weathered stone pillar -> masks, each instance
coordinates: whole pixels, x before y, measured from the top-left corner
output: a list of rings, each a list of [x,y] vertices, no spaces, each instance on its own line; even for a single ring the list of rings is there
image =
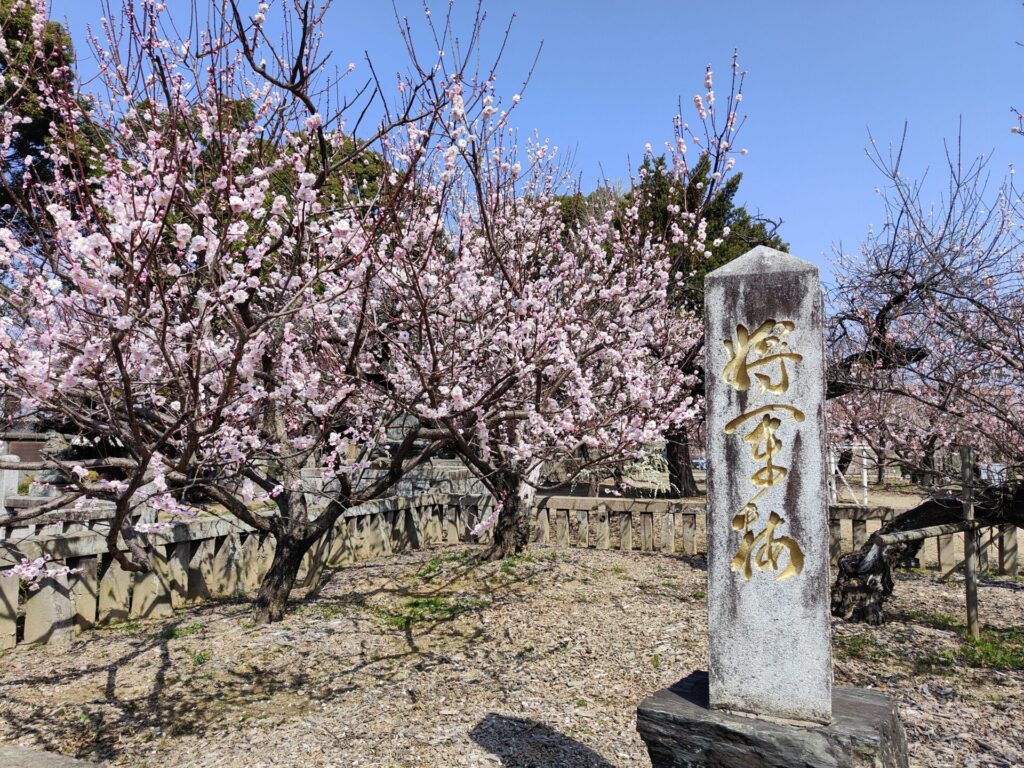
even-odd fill
[[[756,248],[706,277],[705,335],[708,462],[708,524],[710,699],[712,708],[799,721],[825,723],[831,720],[831,679],[827,477],[825,468],[823,330],[822,299],[817,267],[792,256],[766,248]]]
[[[907,765],[905,738],[892,702],[877,692],[832,688],[828,506],[824,417],[824,366],[822,297],[817,267],[787,254],[761,246],[706,276],[705,316],[707,447],[709,674],[698,672],[640,704],[637,724],[656,768],[807,765],[894,768]]]

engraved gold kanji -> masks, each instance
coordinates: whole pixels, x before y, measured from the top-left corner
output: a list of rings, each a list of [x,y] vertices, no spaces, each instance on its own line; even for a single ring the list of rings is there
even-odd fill
[[[776,572],[776,582],[797,576],[803,569],[804,555],[796,539],[776,534],[776,529],[786,521],[774,511],[770,512],[767,525],[755,534],[754,528],[761,517],[756,503],[774,486],[788,475],[789,469],[774,462],[783,444],[777,433],[787,415],[795,424],[805,421],[805,414],[794,406],[783,403],[771,403],[744,413],[729,422],[724,429],[725,434],[734,434],[741,425],[753,420],[753,428],[743,436],[756,463],[764,463],[751,476],[751,482],[758,490],[732,520],[732,529],[743,532],[740,546],[731,563],[732,571],[741,573],[746,581],[752,577],[754,568]],[[748,391],[751,385],[750,369],[778,364],[776,381],[769,373],[753,372],[761,388],[754,396],[768,393],[778,395],[788,391],[790,381],[787,361],[798,363],[803,357],[789,348],[787,337],[796,328],[793,322],[768,319],[751,334],[743,324],[737,325],[736,339],[723,342],[732,356],[723,371],[723,378],[735,391]],[[788,556],[784,568],[779,572],[783,556]]]
[[[751,386],[750,369],[778,364],[779,381],[773,382],[770,374],[754,372],[754,376],[761,386],[760,392],[782,393],[788,389],[789,379],[786,361],[798,362],[802,360],[802,354],[791,351],[786,339],[796,326],[792,321],[778,321],[769,318],[751,334],[744,324],[737,325],[736,339],[723,341],[732,356],[723,372],[723,379],[738,391],[747,391]],[[752,353],[755,359],[748,360]]]

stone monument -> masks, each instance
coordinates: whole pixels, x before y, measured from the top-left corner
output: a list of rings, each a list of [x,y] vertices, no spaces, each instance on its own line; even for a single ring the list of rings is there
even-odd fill
[[[695,673],[677,685],[644,701],[638,711],[638,726],[656,768],[672,766],[907,766],[905,737],[892,702],[879,692],[832,688],[829,591],[828,506],[825,465],[823,308],[817,267],[770,248],[758,247],[706,276],[705,324],[708,473],[707,478],[709,673]]]

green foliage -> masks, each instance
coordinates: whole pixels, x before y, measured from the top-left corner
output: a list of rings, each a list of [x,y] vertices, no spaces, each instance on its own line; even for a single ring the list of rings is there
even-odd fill
[[[706,274],[736,258],[757,245],[766,245],[779,250],[788,250],[788,246],[765,222],[752,216],[744,207],[735,205],[735,198],[743,174],[735,174],[720,185],[712,185],[710,160],[705,152],[691,170],[686,186],[677,182],[668,168],[664,157],[646,157],[641,167],[641,177],[637,193],[641,202],[640,222],[667,245],[672,264],[670,289],[675,303],[703,313],[703,280]],[[692,244],[696,239],[697,223],[684,222],[683,214],[702,209],[706,223],[706,243],[712,257],[707,257]],[[672,223],[689,232],[691,243],[672,243]],[[712,245],[718,238],[722,241],[718,246]]]
[[[399,612],[383,612],[382,618],[386,624],[404,630],[411,628],[414,624],[425,622],[436,622],[449,621],[468,611],[484,607],[490,604],[488,600],[460,599],[452,601],[444,597],[432,597],[428,598],[416,598],[406,601]]]
[[[947,613],[927,613],[916,611],[908,611],[907,617],[917,622],[931,627],[937,629],[949,631],[958,631],[962,630],[964,626],[962,621],[955,615]]]
[[[55,168],[47,157],[47,151],[52,141],[51,128],[71,134],[68,144],[77,147],[80,166],[88,176],[96,172],[92,149],[100,145],[101,130],[88,119],[90,105],[75,93],[74,52],[71,36],[61,23],[50,21],[43,26],[41,47],[32,39],[32,3],[23,4],[13,11],[15,0],[0,0],[0,24],[7,51],[0,51],[0,103],[4,110],[15,113],[21,120],[5,153],[0,190],[0,224],[16,229],[26,243],[39,236],[38,215],[46,215],[33,205],[28,193],[32,182],[51,182],[55,175]],[[73,126],[65,122],[62,111],[43,97],[44,85],[58,99],[70,98],[81,116]],[[65,173],[77,173],[79,168],[72,166],[65,169]]]
[[[907,618],[933,628],[957,633],[960,645],[955,649],[923,654],[912,659],[915,673],[945,673],[962,666],[1007,670],[1024,670],[1024,628],[999,629],[995,628],[982,629],[980,638],[976,640],[967,635],[965,623],[957,616],[947,613],[927,613],[912,611],[907,614]]]
[[[952,674],[958,663],[958,658],[956,652],[949,650],[938,652],[930,652],[912,657],[912,673],[916,675],[929,674],[938,674],[945,675]]]
[[[71,37],[63,25],[52,21],[46,23],[43,30],[41,51],[37,49],[32,37],[32,3],[24,3],[12,14],[15,0],[0,0],[0,19],[7,52],[0,51],[0,75],[4,76],[0,89],[0,103],[24,120],[19,127],[10,150],[17,159],[23,160],[26,155],[33,154],[39,159],[39,152],[47,144],[50,123],[56,116],[52,109],[43,103],[41,84],[46,83],[58,90],[69,90],[72,84],[70,66],[74,60],[74,51]]]
[[[32,3],[23,4],[14,12],[14,0],[0,0],[0,22],[7,52],[0,51],[0,101],[5,111],[15,112],[21,120],[6,151],[3,183],[0,187],[0,222],[27,230],[24,178],[26,171],[37,178],[48,180],[53,178],[53,169],[44,156],[50,137],[49,133],[51,122],[58,122],[58,113],[42,99],[43,84],[58,92],[71,90],[72,84],[70,65],[75,57],[69,33],[60,23],[47,22],[43,29],[41,50],[37,48],[32,36]]]
[[[133,632],[137,631],[141,628],[141,624],[139,622],[131,621],[122,623],[109,625],[107,628],[113,631],[129,632]]]
[[[189,655],[194,666],[200,666],[206,663],[211,657],[209,652],[205,651],[188,651]]]
[[[888,652],[879,645],[877,638],[871,633],[867,631],[846,636],[836,636],[835,641],[835,647],[836,655],[843,658],[872,659],[882,658],[888,656]]]
[[[961,651],[966,662],[971,666],[1007,670],[1024,670],[1024,627],[1005,630],[987,630],[982,632],[979,640],[966,639]]]
[[[185,627],[171,627],[164,631],[164,637],[167,639],[175,639],[197,634],[203,629],[203,624],[199,623],[195,623]]]
[[[502,574],[509,575],[514,574],[519,565],[526,563],[531,563],[535,561],[530,555],[522,554],[514,554],[505,559],[502,563],[499,569]]]
[[[697,600],[702,600],[706,598],[706,592],[700,590],[696,590],[691,593],[690,598]]]
[[[441,572],[445,564],[452,563],[463,563],[468,562],[474,559],[474,555],[470,552],[453,552],[436,555],[426,562],[417,573],[417,577],[425,581],[429,580]]]

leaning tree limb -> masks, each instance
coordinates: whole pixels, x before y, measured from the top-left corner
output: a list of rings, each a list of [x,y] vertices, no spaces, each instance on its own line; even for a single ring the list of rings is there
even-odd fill
[[[966,530],[971,527],[984,527],[1008,524],[1024,527],[1024,486],[1017,484],[999,484],[980,488],[975,491],[975,524],[964,521],[961,500],[954,496],[930,499],[885,524],[856,552],[842,556],[839,560],[836,580],[832,588],[831,603],[832,614],[847,620],[877,625],[884,621],[884,603],[894,591],[893,568],[912,563],[916,558],[926,537]]]

